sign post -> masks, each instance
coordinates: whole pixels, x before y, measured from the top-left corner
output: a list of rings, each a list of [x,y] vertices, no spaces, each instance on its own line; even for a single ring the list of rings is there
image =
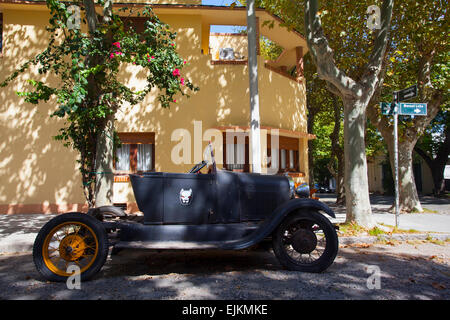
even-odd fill
[[[423,116],[427,115],[427,103],[400,103],[400,101],[408,100],[417,96],[417,85],[412,86],[402,90],[393,92],[393,100],[392,104],[384,102],[380,102],[381,112],[384,115],[393,115],[394,125],[394,173],[395,195],[395,222],[397,229],[399,225],[399,186],[398,163],[398,115]]]
[[[394,129],[394,168],[395,176],[394,180],[395,188],[395,224],[398,229],[399,225],[399,187],[398,164],[398,93],[394,91],[393,96],[393,103]]]

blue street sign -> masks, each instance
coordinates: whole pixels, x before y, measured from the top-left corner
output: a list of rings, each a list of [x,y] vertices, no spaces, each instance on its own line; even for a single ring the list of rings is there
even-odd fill
[[[425,103],[400,103],[399,106],[399,114],[402,115],[426,116],[427,114],[427,104]]]
[[[392,115],[393,113],[393,108],[391,108],[391,103],[383,102],[381,102],[380,105],[382,115]]]

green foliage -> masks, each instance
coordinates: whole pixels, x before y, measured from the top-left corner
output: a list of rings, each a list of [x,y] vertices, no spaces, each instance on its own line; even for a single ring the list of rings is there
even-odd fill
[[[262,36],[260,40],[260,53],[261,55],[264,59],[273,61],[277,59],[279,57],[283,50],[283,48],[274,42],[267,38]]]
[[[447,104],[437,115],[432,121],[425,131],[425,132],[422,136],[418,141],[416,145],[425,152],[432,158],[436,157],[438,150],[442,148],[445,141],[445,131],[450,125],[450,112],[449,108]]]
[[[32,89],[17,94],[30,103],[37,104],[42,101],[56,101],[56,109],[51,116],[65,119],[65,124],[54,138],[77,151],[80,155],[79,163],[88,203],[92,203],[92,187],[95,182],[96,137],[104,130],[106,116],[113,115],[125,103],[134,105],[142,101],[153,88],[159,89],[158,101],[165,108],[176,102],[175,95],[188,95],[186,91],[195,91],[199,89],[181,75],[181,69],[187,64],[177,53],[175,40],[176,34],[170,30],[169,26],[158,19],[150,7],[145,7],[139,15],[146,18],[145,29],[142,33],[137,33],[133,27],[125,27],[123,20],[118,14],[112,14],[110,23],[98,23],[96,30],[88,34],[79,29],[68,29],[70,13],[67,9],[69,4],[55,0],[47,0],[47,5],[50,10],[49,26],[47,27],[50,37],[47,48],[8,77],[0,86],[4,87],[32,66],[37,66],[39,74],[50,74],[58,79],[56,87],[37,80],[29,80]],[[146,75],[146,82],[144,87],[138,91],[133,91],[121,82],[120,70],[123,65],[135,65],[141,68]],[[83,0],[74,3],[85,11]],[[134,12],[127,8],[119,9],[130,15]],[[115,132],[114,141],[116,145],[120,143]],[[105,21],[102,16],[97,15],[98,21]]]

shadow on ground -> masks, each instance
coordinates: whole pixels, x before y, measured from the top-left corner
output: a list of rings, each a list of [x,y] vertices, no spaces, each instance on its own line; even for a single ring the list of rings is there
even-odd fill
[[[2,299],[450,299],[450,268],[445,260],[448,255],[448,246],[425,244],[417,247],[411,246],[374,246],[366,248],[350,247],[341,249],[335,262],[328,270],[320,274],[310,274],[283,270],[271,252],[262,249],[239,251],[186,251],[182,252],[124,251],[109,259],[100,273],[93,280],[81,283],[81,290],[68,290],[65,283],[50,283],[43,281],[35,270],[30,254],[0,256],[0,283]],[[372,275],[369,266],[379,266],[381,273],[381,288],[373,290],[367,289],[367,278]],[[422,255],[426,248],[427,255]]]

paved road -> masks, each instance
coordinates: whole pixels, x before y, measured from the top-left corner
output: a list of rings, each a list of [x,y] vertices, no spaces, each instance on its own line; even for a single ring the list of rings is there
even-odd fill
[[[64,283],[48,283],[42,280],[34,267],[30,252],[0,255],[0,299],[450,299],[450,242],[443,245],[429,243],[423,244],[379,245],[342,247],[334,264],[323,274],[309,274],[283,270],[271,252],[260,250],[230,252],[218,251],[195,251],[158,253],[146,251],[123,251],[117,256],[110,257],[101,272],[93,281],[82,283],[81,290],[68,290]],[[49,215],[22,215],[4,216],[0,217],[0,252],[29,250],[40,227],[53,216]],[[447,231],[450,224],[449,203],[430,204],[439,208],[439,214],[413,214],[401,216],[401,222],[417,220],[416,230],[443,228]],[[366,284],[371,266],[378,266],[381,271],[381,289],[369,290]],[[390,203],[372,201],[375,216],[393,220],[393,215],[382,210],[389,208]],[[335,208],[341,220],[346,217],[342,213],[343,208]],[[321,197],[323,201],[332,204],[333,199]]]
[[[322,274],[310,274],[283,270],[271,252],[263,249],[240,251],[207,251],[169,252],[158,253],[141,251],[124,251],[108,260],[101,272],[91,281],[81,283],[81,290],[68,290],[65,283],[49,283],[42,280],[34,267],[30,252],[12,255],[0,255],[0,299],[233,299],[380,299],[450,299],[450,244],[442,245],[427,243],[414,245],[404,244],[393,246],[381,245],[341,248],[337,258],[332,266]],[[368,289],[367,284],[368,277],[373,274],[374,266],[380,268],[380,289]]]

